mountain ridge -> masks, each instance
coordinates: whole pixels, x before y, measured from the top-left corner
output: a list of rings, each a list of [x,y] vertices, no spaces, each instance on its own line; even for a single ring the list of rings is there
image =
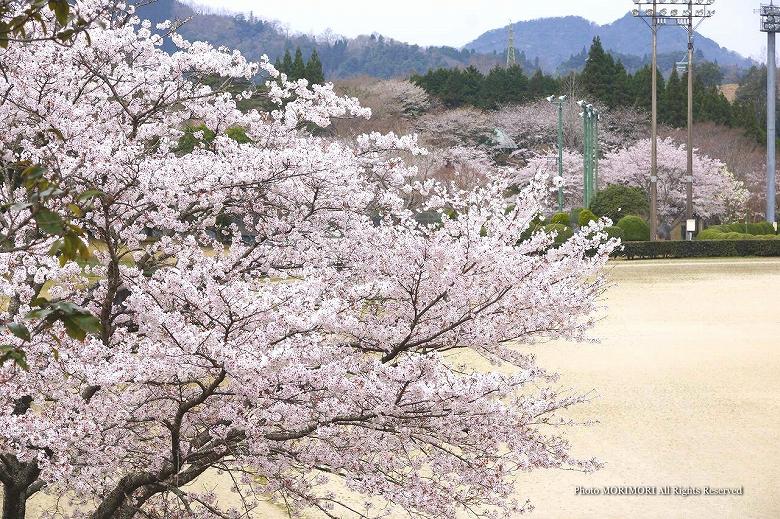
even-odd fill
[[[589,47],[593,39],[599,36],[606,51],[622,55],[643,58],[650,55],[651,32],[644,22],[628,13],[622,17],[610,23],[601,25],[578,16],[550,17],[512,23],[517,49],[529,56],[538,56],[543,68],[549,72],[557,71],[558,66],[584,47]],[[752,60],[722,46],[697,32],[694,41],[696,49],[705,59],[727,67],[733,66],[747,68],[754,64]],[[680,53],[680,60],[684,59],[687,49],[687,31],[677,27],[668,27],[659,31],[658,54]],[[507,44],[506,27],[489,30],[462,47],[480,53],[504,50]],[[549,34],[555,34],[557,38],[551,39]]]
[[[489,30],[463,47],[425,46],[401,42],[375,33],[351,38],[329,34],[326,39],[300,33],[290,34],[278,21],[256,18],[251,15],[214,10],[195,3],[176,0],[158,0],[151,3],[139,3],[138,13],[140,17],[159,22],[169,19],[189,20],[178,31],[187,39],[208,41],[214,45],[238,49],[250,59],[258,59],[261,54],[267,54],[272,61],[282,56],[286,50],[294,51],[299,46],[307,57],[315,48],[320,56],[327,79],[335,79],[366,75],[382,78],[405,77],[415,73],[424,73],[431,69],[474,66],[484,72],[505,62],[506,42],[506,27]],[[649,30],[629,15],[608,24],[601,25],[578,16],[543,18],[514,24],[520,65],[530,72],[541,67],[546,73],[565,73],[577,69],[571,63],[580,64],[576,58],[583,48],[588,48],[594,37],[599,36],[607,50],[623,61],[629,70],[635,70],[649,61]],[[697,56],[728,66],[746,68],[753,64],[750,60],[722,47],[712,40],[700,36],[697,40]],[[681,29],[678,36],[659,38],[659,52],[666,54],[680,50],[681,58],[688,43],[685,34]],[[639,29],[647,38],[646,46],[638,36]]]

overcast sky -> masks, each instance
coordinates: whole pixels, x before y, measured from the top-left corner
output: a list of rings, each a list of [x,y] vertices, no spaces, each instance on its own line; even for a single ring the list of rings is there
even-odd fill
[[[507,24],[510,18],[514,21],[564,15],[578,15],[602,24],[611,22],[628,12],[633,6],[632,0],[196,0],[198,4],[234,11],[253,12],[255,16],[279,21],[289,26],[290,31],[319,34],[329,28],[336,33],[350,37],[375,32],[403,41],[423,45],[447,45],[459,47],[471,41],[484,32]],[[761,2],[757,0],[714,0],[715,16],[700,27],[700,32],[724,46],[749,57],[760,58],[766,49],[766,38],[758,29],[758,16],[752,12]]]

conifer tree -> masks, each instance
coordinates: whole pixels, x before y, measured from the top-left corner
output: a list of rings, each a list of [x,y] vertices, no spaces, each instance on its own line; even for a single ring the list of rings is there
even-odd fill
[[[283,59],[282,64],[280,71],[283,72],[289,76],[292,70],[292,58],[290,54],[289,49],[286,49]]]
[[[675,127],[681,127],[686,125],[687,117],[687,73],[681,78],[674,68],[667,83],[662,108],[660,115],[661,120]]]
[[[612,106],[615,66],[613,58],[605,52],[599,37],[595,37],[589,52],[585,67],[582,73],[581,78],[582,85],[586,93],[593,97],[601,100],[610,106]]]
[[[288,75],[290,79],[294,81],[300,79],[305,78],[306,74],[306,66],[304,62],[302,52],[299,46],[296,50],[295,57],[290,71]]]
[[[325,79],[322,65],[316,49],[313,49],[306,66],[305,78],[312,84],[325,84]]]

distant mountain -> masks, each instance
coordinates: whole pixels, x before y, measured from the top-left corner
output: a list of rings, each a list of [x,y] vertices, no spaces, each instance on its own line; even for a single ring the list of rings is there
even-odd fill
[[[407,77],[414,73],[424,73],[431,69],[474,66],[484,72],[505,62],[507,40],[506,27],[489,31],[461,49],[446,46],[428,47],[404,43],[376,34],[348,38],[332,35],[324,37],[290,33],[278,22],[223,11],[219,12],[177,0],[133,0],[139,3],[138,14],[156,23],[166,20],[188,20],[179,31],[186,39],[208,41],[214,45],[237,49],[250,59],[258,59],[262,53],[274,60],[282,56],[286,50],[302,49],[305,59],[316,47],[327,79],[334,79],[365,75],[382,78]],[[563,73],[583,68],[587,50],[595,36],[600,36],[604,47],[623,63],[630,72],[648,63],[650,33],[644,23],[629,14],[611,24],[599,25],[580,17],[572,16],[540,19],[514,24],[519,64],[529,73],[541,67],[547,73]],[[697,35],[697,56],[718,63],[727,69],[749,68],[752,62],[734,52],[721,47],[712,40]],[[670,70],[675,61],[683,58],[687,48],[687,37],[683,29],[671,28],[661,30],[659,40],[660,66]]]
[[[264,53],[274,60],[282,56],[286,50],[293,52],[300,46],[306,58],[315,47],[322,61],[325,74],[328,79],[367,75],[384,78],[406,77],[414,73],[426,73],[429,69],[459,67],[473,65],[485,71],[502,61],[503,57],[491,54],[483,56],[469,50],[461,50],[450,47],[425,47],[403,43],[375,34],[350,39],[334,36],[325,39],[301,34],[290,34],[278,23],[240,14],[220,13],[174,0],[158,0],[147,5],[140,5],[138,15],[155,23],[167,20],[188,20],[179,31],[186,39],[208,41],[214,45],[237,49],[250,59],[257,59]]]
[[[599,36],[605,49],[622,61],[631,70],[649,62],[651,34],[644,22],[629,14],[609,24],[599,25],[580,17],[573,16],[537,19],[513,24],[517,49],[530,57],[538,57],[543,69],[547,72],[557,72],[561,65],[570,61],[581,49],[589,47],[594,37]],[[697,55],[725,67],[749,68],[753,62],[735,52],[720,46],[716,42],[697,33],[695,40]],[[659,30],[658,53],[666,56],[665,62],[674,61],[668,56],[677,55],[677,60],[683,60],[687,52],[687,33],[681,28],[670,27]],[[503,52],[507,44],[507,28],[503,27],[486,32],[463,48],[480,53]]]

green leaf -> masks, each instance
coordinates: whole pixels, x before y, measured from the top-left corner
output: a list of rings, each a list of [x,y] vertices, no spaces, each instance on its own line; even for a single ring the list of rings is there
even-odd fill
[[[102,191],[94,189],[85,191],[78,195],[77,200],[80,202],[82,202],[89,199],[98,197],[104,195]]]
[[[37,224],[40,229],[52,235],[58,235],[64,233],[64,223],[61,217],[56,213],[46,208],[42,208],[35,214],[35,219]]]
[[[98,334],[102,332],[102,327],[99,319],[91,314],[80,314],[72,317],[71,320],[83,330],[89,333]]]
[[[24,351],[9,345],[0,345],[0,365],[4,364],[9,361],[12,361],[25,370],[29,370],[29,367],[26,361],[26,357]]]
[[[68,208],[74,216],[80,218],[84,216],[84,212],[82,208],[76,204],[71,203],[67,205]]]
[[[62,321],[66,329],[67,334],[72,338],[83,342],[86,337],[86,331],[81,328],[71,317],[64,317]]]
[[[29,331],[25,325],[20,323],[15,323],[8,325],[9,330],[17,337],[27,342],[31,341],[31,336]]]
[[[23,170],[21,174],[23,178],[30,179],[36,179],[41,178],[46,169],[39,165],[31,165]]]
[[[57,20],[60,25],[66,25],[68,20],[69,10],[69,5],[67,0],[49,0],[48,5],[49,9],[53,11]]]

